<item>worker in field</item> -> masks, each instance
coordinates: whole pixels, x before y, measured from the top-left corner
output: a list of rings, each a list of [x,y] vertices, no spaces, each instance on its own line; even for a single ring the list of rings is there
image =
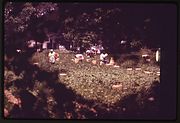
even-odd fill
[[[100,54],[100,65],[105,64],[108,62],[107,59],[108,54],[104,51]]]
[[[59,61],[59,54],[57,53],[55,53],[55,61]]]
[[[84,58],[83,54],[76,54],[74,59],[71,60],[77,64],[80,60],[82,62]]]
[[[84,58],[83,54],[76,54],[75,57],[77,59],[80,61],[84,60]]]
[[[56,55],[55,57],[56,53],[52,50],[54,49],[51,49],[48,55],[49,58],[49,62],[54,64],[56,60]]]
[[[95,56],[94,55],[92,50],[87,50],[86,53],[87,58],[91,58]]]

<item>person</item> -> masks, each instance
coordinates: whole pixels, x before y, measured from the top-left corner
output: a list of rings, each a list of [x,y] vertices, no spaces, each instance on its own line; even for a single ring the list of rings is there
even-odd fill
[[[92,58],[93,56],[93,52],[91,50],[87,50],[86,52],[86,56],[89,58]]]
[[[100,54],[101,52],[101,50],[99,49],[97,49],[97,54]]]
[[[149,63],[151,59],[150,58],[149,54],[144,54],[142,55],[143,61],[147,63],[148,61]]]
[[[84,58],[83,54],[76,54],[75,57],[77,59],[80,61],[82,61]]]
[[[59,61],[59,54],[57,53],[55,53],[55,61]]]
[[[51,63],[55,63],[56,60],[55,55],[56,53],[52,50],[54,49],[51,49],[48,55],[49,59],[50,64]]]
[[[86,55],[89,59],[90,57],[91,51],[89,50],[86,51]]]
[[[95,46],[92,46],[91,49],[90,49],[93,54],[96,55],[97,51]]]
[[[106,64],[107,62],[106,57],[107,59],[108,54],[107,53],[106,54],[104,50],[100,55],[100,65],[104,64],[102,63]]]

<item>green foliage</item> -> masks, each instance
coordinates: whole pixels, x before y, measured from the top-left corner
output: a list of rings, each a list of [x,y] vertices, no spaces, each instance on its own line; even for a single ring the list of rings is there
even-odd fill
[[[92,59],[97,59],[97,64],[93,65],[85,61],[76,64],[70,59],[73,59],[75,54],[71,53],[64,53],[57,51],[60,56],[60,61],[53,64],[48,63],[48,51],[44,51],[40,53],[35,53],[31,59],[30,57],[30,63],[35,70],[29,71],[28,69],[25,71],[21,70],[18,77],[12,70],[5,69],[4,76],[5,87],[10,83],[22,78],[26,88],[16,89],[13,84],[10,88],[4,88],[12,91],[16,96],[19,90],[24,89],[33,94],[38,99],[35,105],[35,109],[42,110],[40,114],[44,117],[59,118],[59,111],[62,117],[68,118],[67,108],[79,104],[71,104],[72,100],[77,103],[75,100],[77,97],[70,99],[66,103],[61,105],[61,101],[58,105],[57,101],[63,99],[64,95],[58,92],[67,87],[68,89],[72,90],[73,94],[82,96],[86,100],[92,100],[101,105],[111,105],[116,107],[111,110],[115,110],[118,108],[114,105],[122,100],[121,99],[132,94],[137,94],[143,90],[144,94],[149,89],[154,81],[159,81],[159,76],[155,74],[160,68],[152,62],[145,64],[142,62],[141,55],[147,53],[149,54],[151,59],[154,59],[154,52],[146,48],[143,48],[136,54],[140,59],[136,61],[129,59],[124,60],[120,57],[119,68],[115,68],[111,66],[99,66],[99,55]],[[148,20],[143,20],[147,18],[145,14],[140,17],[128,16],[133,14],[122,7],[116,8],[100,6],[95,6],[94,8],[89,5],[84,6],[84,4],[67,4],[46,2],[40,3],[19,3],[7,2],[4,12],[5,42],[5,48],[9,53],[13,46],[13,48],[19,47],[29,39],[35,39],[39,41],[39,37],[43,36],[42,41],[46,40],[49,36],[52,40],[69,44],[73,44],[74,47],[81,46],[88,47],[93,44],[103,44],[104,47],[110,51],[119,50],[119,41],[128,39],[132,48],[139,48],[145,45],[145,39],[149,39],[147,36],[157,38],[153,35],[149,35],[157,25],[153,23],[156,18],[149,14]],[[87,108],[76,108],[69,112],[75,112],[74,117],[86,118],[83,109],[89,113],[90,107]],[[139,102],[138,106],[143,106],[143,94],[138,94],[137,101]],[[5,103],[6,107],[10,107],[9,110],[14,106],[5,99]],[[53,79],[54,71],[59,74],[57,82]],[[116,89],[111,88],[114,85],[122,85],[122,88]],[[139,67],[143,70],[138,71],[134,71],[134,67]],[[151,74],[144,73],[145,70],[154,72]],[[104,113],[107,109],[102,109],[99,114]],[[48,75],[52,73],[52,78],[48,78],[46,71]],[[126,70],[129,67],[133,67],[131,71]],[[67,75],[63,76],[59,73],[66,73]],[[28,82],[33,86],[28,88]],[[58,87],[60,85],[65,85],[64,88]],[[59,96],[55,99],[55,93]],[[41,77],[46,80],[40,81]],[[41,33],[45,33],[45,35],[40,35]],[[86,9],[82,9],[83,5]],[[44,114],[44,112],[48,112],[48,114]],[[38,63],[35,68],[35,63]],[[122,107],[117,107],[121,110]],[[14,62],[12,58],[11,63]],[[149,41],[155,41],[153,40],[146,40]],[[46,104],[44,107],[41,105]],[[37,105],[40,105],[39,109]]]
[[[143,70],[147,70],[155,72],[159,70],[158,69],[157,66],[153,66],[146,64],[138,63],[140,64],[136,66],[142,67],[142,71],[135,71],[134,68],[135,61],[131,60],[124,61],[124,62],[120,64],[120,68],[114,68],[110,66],[100,66],[99,63],[99,57],[96,57],[97,63],[97,65],[93,65],[91,62],[89,63],[85,61],[75,64],[71,59],[74,57],[73,54],[64,54],[59,52],[60,56],[60,61],[56,63],[53,65],[43,61],[42,59],[47,59],[46,53],[44,52],[45,53],[36,54],[35,56],[40,68],[47,71],[64,70],[66,74],[68,75],[64,76],[59,75],[59,82],[61,82],[67,86],[67,87],[72,89],[76,94],[80,94],[81,95],[86,99],[90,100],[92,99],[102,103],[108,104],[112,104],[112,105],[121,99],[122,97],[131,93],[130,89],[131,91],[132,89],[133,93],[141,91],[141,87],[142,89],[145,85],[148,87],[152,84],[150,83],[156,80],[156,78],[159,82],[158,76],[154,74],[150,75],[143,73]],[[112,86],[117,84],[122,84],[124,89],[120,90],[116,89],[112,89]],[[140,86],[134,90],[134,83],[138,83]],[[134,67],[133,68],[132,72],[125,69],[130,67]],[[118,91],[122,92],[123,93],[118,93]],[[60,72],[60,73],[64,73],[64,72]],[[124,88],[128,88],[127,90]],[[113,94],[116,93],[116,95]]]
[[[34,31],[30,29],[36,29],[37,25],[34,25],[35,23],[40,22],[40,21],[44,16],[49,14],[51,12],[56,10],[57,8],[57,4],[55,3],[27,3],[21,3],[7,2],[5,6],[4,14],[5,34],[4,38],[6,47],[7,49],[9,45],[18,45],[18,43],[23,44],[25,44],[28,39],[27,36],[28,35],[27,32],[31,32]],[[18,37],[18,35],[21,35],[21,38]],[[33,37],[31,37],[31,39],[35,38],[35,36]],[[7,44],[8,46],[6,46]]]
[[[57,50],[55,52],[59,53],[60,60],[54,64],[48,63],[48,49],[40,53],[35,53],[30,61],[31,65],[34,63],[38,63],[36,68],[33,69],[33,79],[31,79],[27,82],[33,83],[33,87],[26,87],[18,89],[13,86],[6,88],[12,92],[18,97],[18,94],[21,89],[26,90],[37,98],[37,101],[32,104],[34,111],[39,111],[39,115],[44,118],[61,118],[59,117],[69,118],[67,114],[69,112],[75,118],[89,118],[91,117],[90,113],[94,114],[94,118],[98,113],[98,117],[105,116],[100,112],[120,112],[124,105],[118,104],[122,101],[131,95],[137,95],[134,101],[138,104],[133,108],[139,108],[142,113],[146,106],[145,102],[148,98],[149,94],[153,93],[148,89],[152,87],[153,81],[159,81],[160,77],[155,74],[158,70],[159,72],[159,67],[146,64],[139,63],[142,69],[143,70],[137,71],[134,70],[130,71],[125,70],[131,64],[126,64],[126,67],[120,66],[119,68],[115,68],[112,66],[99,65],[99,55],[92,59],[96,59],[98,64],[94,65],[90,62],[83,61],[76,64],[71,60],[75,54],[69,53],[63,53]],[[11,82],[18,78],[12,71],[5,70],[5,78],[10,78],[5,80],[6,83]],[[14,105],[8,102],[5,97],[5,108],[9,111],[13,110]],[[84,100],[93,100],[94,103],[80,102],[78,95],[82,96]],[[71,90],[75,96],[70,98],[71,94],[65,91],[67,89]],[[57,70],[58,77],[56,81],[52,78]],[[155,72],[151,74],[146,74],[143,72],[144,70],[149,71]],[[119,88],[113,88],[113,85],[123,85]],[[130,109],[134,107],[128,106],[127,110],[132,113]],[[27,78],[22,77],[25,83]],[[68,74],[64,76],[60,75],[62,73]],[[45,70],[49,74],[43,74]],[[12,75],[17,77],[7,77]],[[135,113],[139,113],[140,112],[136,110]],[[27,75],[32,78],[30,74]],[[61,87],[63,85],[66,89]],[[94,108],[93,112],[91,108]],[[42,80],[39,78],[44,78]],[[61,103],[58,101],[63,101]]]
[[[131,47],[135,49],[139,49],[144,43],[148,38],[147,30],[149,30],[149,21],[144,20],[144,14],[142,17],[136,18],[137,20],[131,22],[131,21],[127,24],[127,20],[133,20],[134,20],[133,16],[129,16],[131,13],[122,7],[115,7],[113,8],[107,5],[105,6],[86,6],[86,4],[66,4],[46,2],[36,3],[29,3],[31,2],[23,3],[19,3],[7,2],[4,15],[5,17],[5,44],[10,44],[23,43],[28,40],[32,39],[40,41],[48,40],[48,36],[53,33],[57,38],[49,37],[56,42],[60,42],[66,45],[73,44],[73,47],[77,47],[80,46],[84,47],[88,47],[93,44],[102,44],[110,52],[119,52],[119,42],[122,40],[129,40]],[[149,17],[150,21],[151,23],[153,18]],[[22,34],[21,38],[17,37]],[[83,10],[79,10],[80,7]],[[143,22],[140,25],[139,22]],[[77,9],[77,11],[74,10]]]
[[[14,71],[10,70],[5,67],[4,76],[4,84],[5,82],[4,86],[6,87],[6,85],[11,83],[16,80],[21,79],[22,79],[23,75],[23,73],[19,75],[19,76],[14,73]]]
[[[139,41],[135,41],[135,40],[131,42],[130,43],[131,48],[135,49],[139,49],[138,50],[142,47],[142,42],[138,40]]]
[[[136,62],[137,61],[131,60],[128,60],[124,61],[124,62],[120,64],[120,66],[126,68],[135,66]]]
[[[148,54],[150,59],[151,59],[150,63],[152,64],[156,64],[155,55],[156,57],[155,53],[156,55],[155,51],[152,51],[151,49],[145,47],[141,48],[139,52],[141,54],[139,55]],[[144,62],[142,61],[141,61],[142,63]]]
[[[14,10],[15,12],[17,8],[16,7],[15,3],[13,4],[10,2],[9,4],[8,2],[5,8],[5,21],[4,21],[7,26],[11,24],[14,25],[14,28],[11,28],[15,31],[13,32],[23,32],[28,26],[28,22],[29,22],[32,15],[35,11],[35,9],[32,5],[31,3],[25,3],[23,7],[23,4],[21,4],[21,8],[22,7],[20,12],[16,14],[15,13],[14,15],[12,11]]]

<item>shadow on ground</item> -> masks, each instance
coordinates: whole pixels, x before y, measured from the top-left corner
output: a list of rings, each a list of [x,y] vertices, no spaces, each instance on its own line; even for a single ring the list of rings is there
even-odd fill
[[[108,107],[107,105],[91,100],[85,100],[82,96],[78,95],[72,90],[68,88],[63,84],[59,82],[59,76],[58,78],[59,71],[49,72],[40,69],[36,66],[29,63],[28,58],[32,55],[31,52],[26,56],[22,55],[17,56],[14,60],[12,66],[8,68],[11,69],[18,75],[23,72],[23,77],[11,83],[19,90],[17,94],[20,98],[22,103],[21,102],[21,107],[14,106],[9,115],[8,118],[23,119],[47,119],[51,118],[60,119],[153,119],[157,119],[160,113],[159,109],[160,95],[160,86],[159,82],[155,82],[149,90],[143,90],[140,92],[135,94],[131,94],[125,97],[118,102],[114,106]],[[147,100],[153,96],[153,101]],[[30,91],[38,92],[34,94]]]

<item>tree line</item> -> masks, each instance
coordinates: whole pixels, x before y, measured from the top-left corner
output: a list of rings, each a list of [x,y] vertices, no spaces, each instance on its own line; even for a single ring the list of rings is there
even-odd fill
[[[39,42],[43,42],[50,38],[52,41],[57,42],[67,47],[72,44],[74,48],[75,47],[87,48],[91,46],[96,44],[100,44],[104,46],[105,50],[110,53],[120,53],[122,48],[121,41],[126,40],[131,48],[131,49],[136,50],[144,46],[149,47],[160,47],[160,42],[162,39],[164,26],[168,23],[163,22],[166,16],[163,13],[163,5],[149,5],[133,4],[111,3],[62,3],[40,2],[6,2],[4,9],[4,42],[5,48],[9,53],[9,48],[25,47],[27,41],[32,39]]]

